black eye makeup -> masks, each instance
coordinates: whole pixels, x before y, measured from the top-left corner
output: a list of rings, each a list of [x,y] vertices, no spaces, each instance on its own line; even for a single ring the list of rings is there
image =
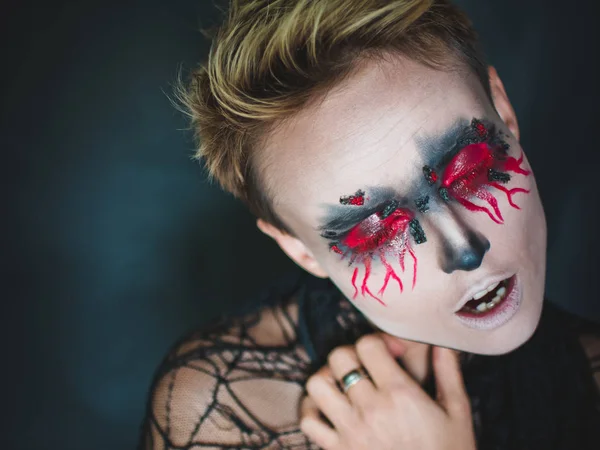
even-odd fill
[[[329,249],[354,268],[351,278],[355,299],[360,292],[363,297],[368,296],[384,304],[381,298],[391,281],[398,285],[399,292],[403,292],[404,285],[397,271],[391,266],[391,261],[396,261],[401,273],[405,272],[405,261],[408,254],[413,264],[412,288],[416,285],[418,261],[413,246],[427,242],[426,234],[416,215],[428,213],[432,202],[439,201],[447,202],[456,201],[470,211],[485,212],[497,223],[502,223],[503,219],[496,199],[489,189],[493,188],[505,192],[512,207],[519,208],[511,199],[514,194],[528,191],[521,188],[507,189],[504,185],[511,180],[510,172],[527,176],[530,172],[522,167],[523,156],[517,159],[507,155],[509,147],[504,138],[491,122],[473,118],[470,123],[462,126],[443,139],[450,143],[445,149],[436,148],[433,156],[438,159],[422,167],[424,185],[412,190],[420,193],[403,198],[394,189],[381,187],[360,189],[353,193],[340,196],[339,205],[328,205],[329,213],[326,221],[319,229],[322,237],[329,241]],[[384,281],[378,292],[372,292],[369,283],[374,260],[379,260],[386,270]],[[489,207],[472,203],[475,198],[487,203]]]
[[[521,209],[513,200],[514,194],[530,192],[526,189],[518,187],[508,189],[504,185],[510,181],[512,177],[511,172],[518,175],[529,176],[531,172],[523,168],[523,153],[518,159],[508,155],[509,146],[505,139],[505,135],[492,124],[474,118],[450,152],[445,155],[435,168],[426,165],[422,168],[425,178],[431,186],[435,185],[439,196],[443,201],[448,202],[454,200],[470,211],[486,213],[495,223],[502,224],[504,219],[492,189],[499,190],[505,194],[510,205],[516,209]],[[478,199],[488,204],[484,205],[474,203],[473,199]]]
[[[373,207],[365,203],[364,190],[356,191],[364,197],[359,201],[356,195],[340,197],[340,204],[347,206],[348,210],[340,216],[330,221],[321,228],[321,235],[329,241],[330,250],[338,254],[354,268],[351,281],[355,291],[354,298],[360,293],[364,296],[368,296],[383,304],[381,297],[388,287],[390,281],[394,281],[402,293],[404,285],[396,270],[391,266],[392,259],[398,262],[401,271],[405,272],[405,261],[407,253],[413,261],[413,271],[412,288],[415,284],[417,275],[417,258],[411,244],[420,244],[426,242],[426,235],[420,223],[411,209],[402,206],[402,202],[393,197],[392,191],[382,191],[374,189]],[[379,260],[386,270],[384,281],[381,287],[376,293],[372,292],[368,283],[374,259]],[[363,268],[361,281],[359,277],[359,266]],[[336,226],[339,231],[331,229]]]

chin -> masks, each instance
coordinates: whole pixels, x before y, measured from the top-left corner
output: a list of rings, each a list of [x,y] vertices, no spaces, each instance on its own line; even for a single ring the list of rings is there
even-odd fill
[[[519,309],[512,319],[500,327],[490,332],[486,336],[479,340],[481,344],[474,348],[467,350],[472,353],[476,353],[486,355],[499,355],[509,353],[517,349],[526,343],[534,334],[539,324],[543,306],[543,293],[527,296],[523,301]]]

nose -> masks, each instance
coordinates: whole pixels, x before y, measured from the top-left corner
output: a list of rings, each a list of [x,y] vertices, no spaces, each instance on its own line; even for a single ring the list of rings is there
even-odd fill
[[[490,249],[491,245],[488,239],[463,220],[462,217],[447,207],[446,209],[433,212],[427,217],[429,224],[434,230],[439,243],[438,258],[440,267],[444,272],[449,274],[457,270],[466,271],[471,271],[476,269],[481,266],[486,252]]]
[[[446,273],[451,273],[457,270],[470,271],[480,267],[485,254],[490,248],[490,242],[483,236],[471,230],[467,229],[463,231],[461,239],[444,240],[442,251],[442,270]]]

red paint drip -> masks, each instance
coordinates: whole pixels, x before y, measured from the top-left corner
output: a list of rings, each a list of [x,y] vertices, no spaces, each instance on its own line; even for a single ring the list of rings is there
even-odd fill
[[[500,221],[503,222],[503,218],[500,210],[498,204],[497,200],[488,190],[484,189],[476,189],[476,197],[486,201],[493,209]]]
[[[358,293],[358,289],[356,285],[356,281],[358,274],[359,269],[357,268],[355,268],[352,277],[352,284],[355,290],[353,297],[355,299]]]
[[[441,186],[447,189],[448,193],[467,209],[474,212],[485,212],[494,222],[502,224],[504,220],[496,198],[486,187],[489,186],[500,190],[506,194],[510,205],[514,208],[520,209],[513,201],[512,196],[517,193],[528,193],[528,190],[521,188],[508,189],[497,182],[493,182],[488,179],[488,169],[493,169],[522,174],[528,176],[531,172],[521,167],[523,160],[523,153],[519,159],[511,157],[501,160],[495,159],[492,150],[487,143],[477,143],[469,145],[460,151],[448,164],[443,173]],[[478,205],[469,200],[474,197],[485,201],[490,207]]]
[[[338,245],[333,245],[329,248],[333,251],[338,254],[343,255],[343,253],[341,249],[340,249]]]
[[[513,157],[508,157],[504,162],[503,169],[506,171],[510,171],[521,174],[527,176],[531,173],[529,170],[524,169],[520,167],[523,162],[523,152],[518,160]]]
[[[417,275],[417,259],[415,254],[411,247],[408,244],[408,250],[413,259],[413,271],[412,288],[414,289],[416,283]]]
[[[479,211],[487,213],[490,218],[495,222],[499,224],[502,224],[503,222],[494,217],[489,209],[485,208],[486,207],[479,206],[471,202],[466,199],[461,197],[457,197],[457,201],[460,203],[466,208],[471,211],[475,212]]]
[[[380,299],[374,295],[372,293],[368,287],[367,282],[369,277],[371,273],[371,258],[369,257],[364,260],[365,269],[365,273],[362,284],[361,288],[361,292],[364,298],[365,293],[377,301],[384,306],[386,306],[384,302]]]
[[[530,191],[526,189],[520,188],[507,189],[506,187],[498,183],[490,183],[490,185],[502,191],[506,194],[508,201],[511,206],[516,209],[521,209],[518,205],[513,202],[512,197],[515,193],[529,193]]]
[[[383,286],[378,293],[380,295],[384,294],[388,284],[391,277],[398,283],[401,294],[403,291],[403,284],[401,280],[397,275],[391,266],[386,260],[383,252],[380,252],[380,258],[383,264],[386,269],[386,274]]]
[[[383,219],[375,214],[352,229],[340,243],[331,246],[331,250],[342,255],[342,260],[350,253],[350,264],[358,263],[364,265],[364,272],[360,288],[360,292],[363,297],[368,296],[376,300],[381,304],[385,306],[384,302],[377,296],[373,294],[369,287],[369,281],[372,271],[372,262],[375,257],[379,257],[386,271],[382,287],[378,292],[379,296],[383,295],[392,279],[398,284],[401,294],[404,288],[402,281],[398,274],[387,259],[385,253],[390,251],[397,255],[401,270],[405,271],[404,259],[407,249],[414,261],[414,268],[412,284],[413,289],[416,283],[417,265],[417,259],[410,245],[409,223],[415,217],[411,211],[399,208]],[[355,266],[351,280],[354,291],[353,299],[357,297],[359,292],[357,281],[359,274],[359,268]],[[393,241],[394,245],[389,244]]]

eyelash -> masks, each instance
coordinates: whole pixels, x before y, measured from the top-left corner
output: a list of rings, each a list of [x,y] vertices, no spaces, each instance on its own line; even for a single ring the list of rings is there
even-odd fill
[[[430,187],[439,184],[438,193],[443,200],[449,202],[452,197],[470,211],[484,211],[497,223],[503,223],[503,217],[498,207],[496,199],[486,186],[493,187],[505,193],[511,206],[520,209],[512,200],[512,194],[530,192],[522,188],[507,189],[499,183],[507,183],[511,178],[510,172],[528,176],[531,172],[522,168],[523,155],[518,159],[508,156],[508,145],[493,126],[487,127],[477,119],[473,119],[467,134],[444,159],[437,165],[444,169],[440,178],[434,168],[423,166],[423,174]],[[360,289],[363,296],[368,295],[385,305],[383,301],[372,293],[367,284],[371,271],[372,259],[379,257],[386,270],[385,280],[377,295],[383,295],[391,278],[398,283],[400,292],[403,292],[403,283],[387,260],[385,255],[391,253],[397,257],[401,270],[405,271],[405,256],[407,251],[413,260],[413,272],[412,287],[415,288],[417,272],[417,259],[410,242],[411,238],[418,244],[426,242],[426,236],[418,220],[410,209],[400,208],[397,201],[391,201],[380,211],[372,215],[346,232],[340,234],[326,231],[322,236],[330,240],[330,250],[340,255],[344,259],[349,256],[349,266],[361,262],[364,266],[364,275]],[[348,205],[362,206],[364,202],[364,192],[359,190],[352,196],[341,197],[340,203]],[[417,211],[424,213],[429,209],[429,195],[414,200]],[[468,199],[475,196],[488,202],[498,218],[486,207],[476,205]],[[356,266],[352,276],[352,284],[355,290],[353,298],[357,297],[359,290],[356,284],[359,270]]]
[[[476,134],[459,152],[455,154],[445,166],[438,191],[441,198],[447,202],[452,198],[456,200],[468,210],[484,212],[496,223],[502,224],[504,220],[495,196],[487,188],[488,186],[499,190],[506,194],[509,204],[516,209],[521,208],[513,202],[512,196],[517,193],[529,193],[528,189],[518,188],[508,189],[501,184],[507,183],[511,178],[510,172],[528,176],[531,172],[522,168],[523,155],[518,159],[507,155],[509,146],[491,126],[489,130],[481,121],[473,119],[471,127]],[[431,186],[437,181],[438,177],[435,171],[426,165],[423,170],[425,176]],[[491,208],[474,204],[469,199],[474,197],[486,201]]]
[[[468,190],[472,191],[478,188],[482,183],[474,183],[476,178],[481,174],[476,170],[470,170],[466,175],[450,174],[448,169],[460,165],[455,163],[467,155],[466,150],[479,146],[484,142],[493,143],[496,152],[504,157],[509,146],[498,135],[493,127],[486,127],[479,119],[473,119],[467,134],[457,145],[458,151],[453,151],[438,165],[447,167],[442,176],[441,186],[438,192],[444,200],[449,201],[449,194],[453,196],[463,203],[459,190]],[[376,213],[352,228],[330,244],[330,249],[344,257],[351,253],[350,264],[354,262],[359,255],[371,254],[384,248],[401,232],[390,227],[384,228],[367,239],[354,245],[344,245],[344,241],[367,226],[378,218],[383,222],[391,214],[398,210],[398,201],[391,201],[380,212]],[[342,197],[339,202],[346,205],[363,205],[365,193],[359,189],[354,195]],[[435,170],[428,166],[423,166],[423,173],[430,186],[436,184],[440,178]],[[417,220],[412,229],[416,235],[414,237],[417,244],[425,242],[425,235]],[[428,208],[429,196],[416,199],[415,203],[416,209],[421,212],[426,212]],[[510,179],[510,175],[498,171],[494,172],[500,177],[497,181],[505,182]],[[402,209],[405,216],[415,220],[412,212],[406,209]],[[485,155],[491,160],[493,154],[489,153]],[[406,232],[407,224],[402,232]],[[500,176],[505,175],[509,178],[504,178]],[[449,176],[454,175],[454,180]]]
[[[397,208],[385,215],[383,211],[374,214],[349,230],[345,233],[332,246],[336,247],[343,253],[351,252],[355,255],[374,252],[389,243],[389,241],[395,238],[397,234],[404,232],[408,228],[408,224],[412,218],[412,214],[407,210]],[[342,251],[339,247],[341,245],[348,250]]]
[[[416,282],[417,268],[417,259],[410,242],[411,235],[417,244],[425,242],[426,238],[423,230],[418,221],[410,210],[398,207],[398,202],[392,201],[381,211],[372,215],[359,224],[352,228],[330,244],[330,249],[341,255],[343,259],[349,256],[349,265],[360,263],[364,265],[364,275],[360,289],[362,295],[368,295],[385,305],[382,300],[371,292],[367,284],[371,271],[372,260],[378,257],[386,269],[386,273],[383,285],[377,295],[384,294],[390,279],[394,279],[399,285],[400,292],[403,292],[403,283],[386,258],[386,254],[392,253],[397,256],[401,271],[405,270],[405,258],[407,251],[413,260],[413,272],[412,287],[414,288]],[[358,295],[359,289],[356,284],[359,270],[356,266],[352,276],[352,284],[355,290],[354,299]]]

